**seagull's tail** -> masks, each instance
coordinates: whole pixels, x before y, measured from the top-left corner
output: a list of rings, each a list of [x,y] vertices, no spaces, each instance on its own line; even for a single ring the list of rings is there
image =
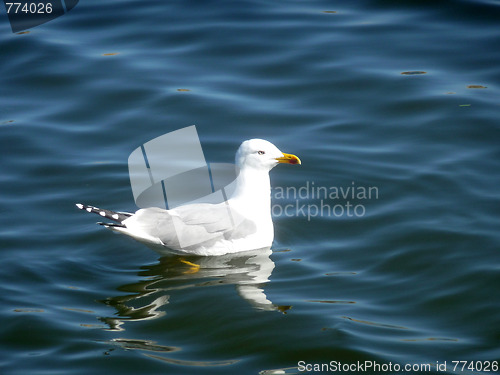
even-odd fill
[[[122,222],[128,218],[133,215],[131,213],[121,212],[116,212],[109,210],[105,209],[101,209],[93,206],[81,204],[82,203],[77,203],[76,205],[78,209],[84,210],[90,213],[94,213],[113,221],[117,223],[106,223],[98,222],[98,224],[108,227],[123,227]]]

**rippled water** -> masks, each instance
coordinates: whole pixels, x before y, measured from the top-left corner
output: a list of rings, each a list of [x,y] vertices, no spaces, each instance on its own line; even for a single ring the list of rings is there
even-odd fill
[[[151,374],[226,373],[271,374],[277,368],[288,374],[300,372],[299,364],[347,363],[410,364],[447,364],[447,372],[453,373],[453,360],[500,361],[500,281],[499,168],[500,2],[495,0],[422,2],[381,0],[345,2],[308,1],[186,2],[86,1],[81,2],[69,14],[22,34],[12,34],[5,14],[0,15],[0,191],[1,285],[0,368],[2,374]],[[135,210],[127,170],[127,155],[147,140],[196,123],[207,161],[229,163],[242,140],[261,137],[302,158],[303,166],[281,166],[272,172],[276,237],[272,253],[253,253],[230,257],[189,259],[199,270],[178,258],[161,258],[149,248],[93,224],[99,219],[78,211],[73,204],[79,201],[116,210]],[[370,196],[357,193],[372,188]]]

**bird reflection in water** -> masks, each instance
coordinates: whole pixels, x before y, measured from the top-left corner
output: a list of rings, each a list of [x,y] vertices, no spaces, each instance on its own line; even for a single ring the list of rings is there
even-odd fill
[[[220,285],[235,285],[238,295],[256,309],[263,311],[277,311],[285,313],[291,306],[274,305],[268,298],[264,290],[265,285],[269,280],[275,265],[271,258],[272,250],[267,248],[247,252],[209,257],[198,257],[168,256],[160,258],[159,263],[142,267],[144,271],[139,272],[139,276],[144,276],[149,278],[133,284],[123,285],[117,289],[131,294],[106,298],[100,302],[112,306],[117,310],[116,316],[110,317],[101,317],[100,320],[107,324],[110,330],[123,330],[122,325],[127,322],[159,318],[166,314],[164,306],[173,302],[169,293],[177,290]]]

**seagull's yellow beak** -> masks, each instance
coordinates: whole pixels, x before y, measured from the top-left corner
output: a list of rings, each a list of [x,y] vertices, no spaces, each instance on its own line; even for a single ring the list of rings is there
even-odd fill
[[[297,164],[301,165],[301,160],[296,156],[291,154],[283,153],[283,157],[276,158],[276,159],[278,162],[278,163]]]

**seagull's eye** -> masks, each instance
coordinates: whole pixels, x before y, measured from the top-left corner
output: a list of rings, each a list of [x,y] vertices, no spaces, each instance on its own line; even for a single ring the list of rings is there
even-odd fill
[[[260,155],[264,155],[265,153],[265,151],[258,151],[259,156]]]

